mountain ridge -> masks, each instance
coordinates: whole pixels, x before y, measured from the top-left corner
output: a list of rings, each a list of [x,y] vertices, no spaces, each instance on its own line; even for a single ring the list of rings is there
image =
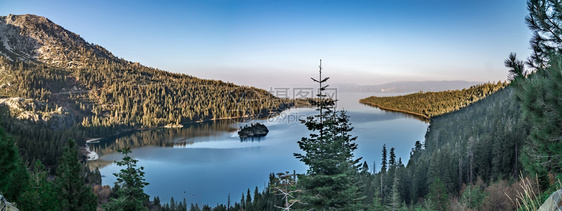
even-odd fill
[[[85,94],[84,98],[89,98],[90,103],[99,104],[107,110],[115,106],[116,95],[106,96],[107,100],[101,96],[110,92],[114,92],[122,88],[124,82],[129,89],[140,91],[151,85],[160,86],[164,83],[166,87],[174,86],[175,93],[181,92],[180,90],[194,86],[198,87],[194,93],[204,96],[210,94],[205,92],[217,92],[216,88],[209,89],[209,86],[223,87],[221,98],[227,98],[225,104],[239,104],[237,97],[250,96],[261,99],[277,99],[267,91],[245,86],[240,86],[218,80],[200,79],[189,75],[169,72],[146,66],[117,57],[101,46],[88,42],[79,35],[56,24],[47,18],[31,14],[19,15],[11,15],[5,16],[0,16],[0,55],[8,59],[4,61],[0,60],[0,70],[33,68],[37,70],[40,66],[44,69],[45,67],[58,69],[59,78],[64,77],[55,85],[51,84],[46,87],[39,87],[46,90],[49,96],[64,94]],[[33,98],[33,96],[23,96],[15,91],[12,85],[18,83],[7,76],[0,78],[1,87],[6,90],[4,95],[0,97],[22,97]],[[215,113],[221,113],[220,115],[207,112],[201,116],[213,116],[208,119],[222,119],[234,116],[248,116],[243,114],[228,114],[238,109],[224,108],[219,111],[215,108]],[[183,121],[180,114],[169,114],[175,116],[176,121],[162,122],[156,125],[172,123],[179,124]],[[207,109],[212,109],[218,105],[212,103],[212,98],[204,99]],[[200,96],[193,96],[193,93],[184,93],[190,97],[200,101]],[[246,91],[253,92],[248,95],[237,93]],[[183,101],[179,105],[185,106],[190,104]],[[167,96],[167,92],[157,91]],[[51,71],[43,74],[55,74]],[[193,115],[189,115],[189,119],[193,120]],[[154,99],[158,101],[163,101],[166,99]],[[252,113],[262,113],[264,111],[257,111]],[[127,76],[133,80],[126,80]],[[115,84],[118,80],[122,84]],[[81,91],[68,91],[72,89]],[[145,93],[151,93],[145,89]],[[27,87],[34,91],[32,87]],[[193,109],[203,109],[199,107]],[[259,105],[251,105],[255,107]]]
[[[90,43],[85,40],[77,34],[72,32],[44,17],[31,14],[19,15],[11,14],[7,16],[0,16],[0,31],[2,32],[0,38],[0,53],[13,61],[15,60],[36,62],[40,62],[61,67],[81,67],[80,65],[85,60],[92,59],[87,56],[108,59],[116,62],[120,60],[106,49],[98,45]]]

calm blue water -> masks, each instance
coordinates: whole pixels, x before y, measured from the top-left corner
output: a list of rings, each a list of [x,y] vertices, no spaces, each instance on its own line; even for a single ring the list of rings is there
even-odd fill
[[[311,133],[297,120],[316,113],[312,108],[295,108],[286,111],[277,117],[240,123],[226,121],[187,126],[181,129],[164,129],[131,133],[123,137],[111,139],[93,148],[101,154],[100,160],[92,163],[101,167],[103,183],[113,186],[115,178],[112,174],[120,169],[110,161],[122,158],[112,148],[127,146],[132,146],[132,156],[140,161],[137,165],[144,166],[146,181],[150,183],[144,190],[152,197],[159,196],[162,201],[169,201],[172,196],[176,201],[185,198],[188,203],[208,204],[213,206],[219,203],[226,203],[229,192],[233,201],[239,201],[241,196],[249,188],[252,194],[256,186],[261,191],[267,182],[269,174],[295,170],[299,173],[304,173],[307,167],[296,159],[292,154],[302,152],[298,146],[297,141]],[[395,147],[397,156],[402,158],[403,163],[407,163],[410,151],[416,140],[423,140],[428,124],[404,114],[384,111],[358,103],[359,99],[370,95],[366,93],[340,93],[338,108],[347,110],[354,129],[351,134],[358,137],[357,142],[359,146],[355,153],[356,157],[361,157],[371,166],[375,162],[378,170],[381,161],[382,147],[385,143],[389,151],[391,147]],[[259,122],[264,124],[271,130],[267,136],[259,140],[240,142],[235,129],[251,122]]]

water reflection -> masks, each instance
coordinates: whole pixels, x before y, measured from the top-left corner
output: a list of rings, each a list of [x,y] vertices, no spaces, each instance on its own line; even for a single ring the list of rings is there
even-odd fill
[[[265,139],[261,139],[264,137],[248,137],[244,138],[240,137],[240,142],[259,142],[263,140]]]
[[[173,147],[177,145],[182,145],[193,144],[197,137],[216,137],[221,136],[226,133],[230,133],[237,130],[231,126],[234,122],[234,120],[218,120],[216,121],[212,121],[194,124],[188,124],[181,128],[160,128],[124,133],[117,136],[101,139],[99,144],[91,145],[90,147],[101,156],[105,154],[115,153],[119,149],[126,147],[133,149],[146,146]]]
[[[190,203],[208,204],[225,203],[229,192],[235,200],[239,200],[240,194],[257,186],[262,190],[270,173],[296,170],[298,174],[306,172],[306,166],[295,158],[292,154],[302,152],[299,148],[297,142],[311,133],[299,120],[317,113],[313,108],[294,108],[269,118],[237,122],[226,120],[189,125],[181,128],[144,130],[102,140],[99,145],[91,147],[101,155],[100,160],[90,163],[105,167],[100,170],[104,176],[103,184],[113,184],[115,177],[111,174],[118,171],[119,167],[110,162],[122,158],[115,150],[126,146],[133,148],[132,156],[139,161],[139,165],[145,167],[147,182],[152,183],[144,189],[150,196],[159,196],[164,203],[172,197],[179,199],[185,198]],[[373,161],[379,166],[383,143],[388,149],[395,147],[397,157],[401,157],[404,163],[408,161],[410,151],[416,140],[423,140],[427,124],[404,114],[384,111],[358,103],[358,99],[366,97],[361,94],[342,95],[338,106],[347,110],[354,130],[350,134],[358,137],[356,142],[359,146],[355,153],[356,157],[361,157],[372,167]],[[267,126],[269,132],[267,136],[252,140],[240,140],[236,127],[258,122]]]
[[[413,119],[427,123],[430,123],[429,119],[419,116],[411,114],[406,114],[401,112],[385,109],[380,108],[366,104],[361,103],[364,105],[373,108],[379,109],[386,112],[385,113],[384,115],[380,115],[381,118],[385,118],[383,119],[378,119],[381,121],[390,120],[387,118],[392,118],[396,119],[401,118],[409,118]]]

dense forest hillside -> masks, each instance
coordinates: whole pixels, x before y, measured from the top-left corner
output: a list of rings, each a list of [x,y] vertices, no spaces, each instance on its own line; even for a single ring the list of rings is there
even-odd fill
[[[521,164],[518,159],[522,148],[526,141],[529,128],[523,121],[519,104],[514,99],[515,92],[512,87],[508,87],[460,110],[433,118],[427,132],[423,149],[414,149],[406,169],[412,181],[411,192],[412,199],[415,201],[429,193],[429,186],[437,176],[441,179],[449,193],[458,194],[465,185],[470,185],[481,179],[486,183],[505,179],[516,178],[522,169]]]
[[[373,96],[359,100],[362,103],[386,110],[397,111],[411,114],[428,119],[432,117],[458,110],[487,96],[501,89],[507,85],[507,82],[499,82],[495,83],[488,83],[471,86],[470,88],[459,90],[453,90],[437,92],[420,92],[401,96],[385,97],[379,97]]]
[[[102,47],[87,42],[78,35],[67,30],[44,17],[32,15],[11,15],[0,17],[0,102],[5,110],[1,124],[13,135],[21,149],[24,160],[41,159],[47,166],[56,163],[55,158],[62,153],[62,144],[66,138],[74,138],[80,143],[89,138],[112,135],[125,130],[171,125],[209,120],[264,116],[281,111],[291,106],[293,102],[276,98],[265,90],[242,86],[215,80],[206,80],[183,74],[176,74],[148,67],[118,58]]]

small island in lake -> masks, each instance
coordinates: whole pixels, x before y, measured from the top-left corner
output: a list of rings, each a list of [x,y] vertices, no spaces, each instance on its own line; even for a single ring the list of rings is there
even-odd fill
[[[264,125],[260,123],[252,123],[250,126],[246,125],[244,127],[240,127],[240,129],[238,132],[239,137],[242,138],[261,137],[267,135],[268,131],[269,132],[268,128]]]

